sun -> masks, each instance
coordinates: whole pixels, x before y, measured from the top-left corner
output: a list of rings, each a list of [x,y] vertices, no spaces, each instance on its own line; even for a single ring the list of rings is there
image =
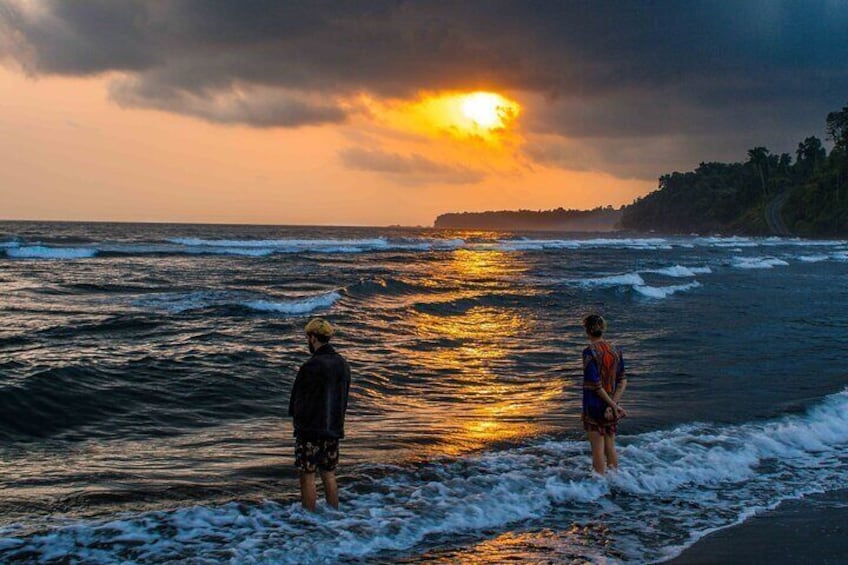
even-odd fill
[[[487,92],[474,92],[460,97],[462,115],[476,126],[489,130],[502,128],[515,117],[518,111],[518,105],[498,94]]]
[[[462,100],[461,108],[463,115],[480,126],[489,129],[502,126],[502,120],[501,115],[505,100],[496,94],[484,92],[476,92],[465,96]]]
[[[512,140],[517,139],[518,118],[522,108],[518,102],[498,93],[489,91],[422,92],[418,99],[408,102],[402,101],[386,104],[381,108],[378,102],[369,102],[375,115],[381,115],[386,122],[399,131],[420,134],[434,138],[450,138],[474,144],[482,143],[492,148],[502,146]]]

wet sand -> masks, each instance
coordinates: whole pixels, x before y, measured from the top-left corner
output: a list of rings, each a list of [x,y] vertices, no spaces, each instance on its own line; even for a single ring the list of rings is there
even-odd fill
[[[715,532],[703,538],[676,558],[665,563],[669,565],[742,564],[796,564],[807,563],[821,565],[848,564],[848,489],[809,496],[803,499],[784,502],[773,510],[756,515],[740,525]]]

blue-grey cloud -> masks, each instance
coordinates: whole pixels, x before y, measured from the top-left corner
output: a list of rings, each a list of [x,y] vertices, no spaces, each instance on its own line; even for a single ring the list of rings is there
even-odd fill
[[[416,153],[408,155],[403,155],[378,149],[365,149],[357,147],[344,149],[340,154],[343,163],[351,169],[395,175],[403,182],[409,184],[419,184],[436,182],[450,184],[466,184],[480,182],[485,176],[484,172],[461,165],[455,165],[438,162]]]

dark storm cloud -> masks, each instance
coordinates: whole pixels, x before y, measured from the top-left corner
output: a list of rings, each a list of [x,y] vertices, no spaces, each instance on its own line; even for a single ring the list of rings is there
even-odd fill
[[[193,92],[185,89],[165,88],[151,88],[151,84],[129,79],[113,81],[110,90],[111,97],[121,105],[146,107],[193,116],[213,122],[225,124],[244,124],[256,128],[285,127],[291,128],[308,125],[343,122],[346,117],[344,110],[332,104],[314,100],[304,94],[275,89],[261,88],[216,90]]]
[[[317,2],[163,0],[156,2],[89,0],[40,2],[32,9],[18,0],[0,0],[0,50],[33,74],[89,75],[121,70],[131,77],[114,91],[120,102],[198,116],[207,120],[263,126],[287,126],[340,121],[348,111],[335,100],[359,91],[381,96],[407,96],[421,90],[494,88],[537,94],[545,101],[527,109],[524,119],[533,131],[581,139],[598,149],[611,140],[668,138],[683,135],[739,142],[739,129],[746,128],[763,144],[818,133],[827,111],[844,107],[848,93],[848,4],[839,0],[559,2],[521,0]],[[688,145],[697,164],[699,150],[696,142]],[[724,144],[727,151],[744,149]]]

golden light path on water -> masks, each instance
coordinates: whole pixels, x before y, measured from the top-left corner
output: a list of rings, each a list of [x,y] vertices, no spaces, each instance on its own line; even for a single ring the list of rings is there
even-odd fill
[[[431,432],[434,442],[424,446],[426,456],[455,455],[479,449],[495,442],[515,440],[537,434],[540,426],[532,420],[544,412],[551,401],[562,394],[559,386],[545,386],[532,382],[532,376],[522,380],[514,374],[514,358],[520,355],[534,332],[535,317],[520,309],[481,304],[459,309],[454,313],[441,311],[437,314],[412,308],[408,321],[413,341],[406,343],[409,365],[426,380],[420,391],[406,396],[403,409],[407,418]],[[451,261],[427,266],[432,271],[427,285],[450,287],[454,281],[461,281],[465,290],[443,293],[442,299],[453,301],[464,299],[474,300],[474,287],[509,295],[516,289],[503,283],[514,278],[526,269],[515,261],[515,255],[499,251],[462,249],[453,253]],[[454,401],[457,397],[465,400],[459,407]],[[424,347],[420,344],[438,344]]]
[[[428,564],[475,563],[577,563],[608,562],[603,558],[613,554],[611,547],[615,536],[608,526],[601,522],[583,525],[574,525],[563,531],[544,530],[525,532],[508,532],[472,545],[455,550],[434,551],[422,556]],[[576,555],[583,555],[582,559],[575,558]]]

